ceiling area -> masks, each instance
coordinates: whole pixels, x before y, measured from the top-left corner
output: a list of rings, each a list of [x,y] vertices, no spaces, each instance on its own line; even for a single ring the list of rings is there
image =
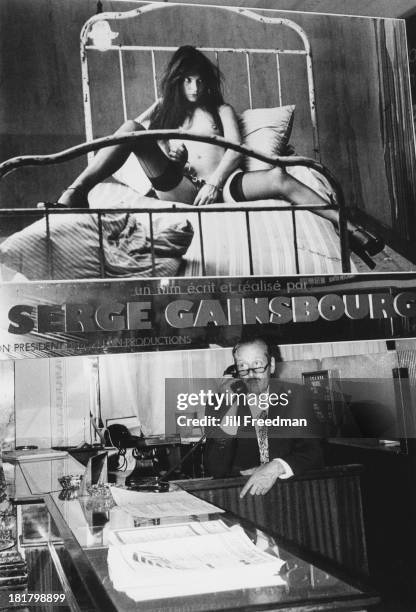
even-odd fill
[[[416,14],[416,0],[221,0],[186,0],[194,4],[221,4],[248,7],[300,11],[364,16],[406,18]],[[104,10],[119,10],[122,3],[130,5],[128,8],[133,8],[135,3],[134,0],[103,0]],[[157,0],[155,1],[168,2],[170,0]],[[109,9],[110,5],[115,8]],[[126,6],[123,10],[128,10]]]
[[[268,0],[258,1],[251,4],[269,8],[275,8],[302,11],[306,11],[352,15],[356,15],[404,18],[416,13],[416,0]]]

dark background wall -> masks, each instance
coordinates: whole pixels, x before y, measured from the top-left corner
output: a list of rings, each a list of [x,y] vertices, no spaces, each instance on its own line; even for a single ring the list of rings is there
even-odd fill
[[[383,228],[393,245],[410,255],[414,241],[414,206],[416,190],[416,166],[408,78],[408,68],[404,22],[384,19],[331,16],[302,13],[274,13],[293,20],[304,28],[312,44],[322,160],[341,181],[350,210]],[[83,141],[84,133],[79,46],[79,33],[84,22],[96,12],[96,1],[87,0],[2,0],[0,10],[2,106],[0,112],[0,156],[2,160],[15,155],[51,153]],[[282,34],[271,26],[258,25],[239,16],[212,9],[193,7],[182,10],[170,7],[137,20],[131,25],[115,21],[112,29],[121,32],[116,42],[153,43],[277,47],[299,44],[294,34]],[[0,182],[0,207],[32,206],[39,200],[55,199],[83,165],[83,158],[63,165],[19,170]],[[90,61],[92,81],[94,128],[96,136],[112,132],[122,120],[117,54],[112,53],[94,53]],[[284,102],[297,105],[293,141],[300,154],[312,154],[311,131],[307,113],[305,71],[300,59],[283,58]],[[152,101],[151,80],[143,62],[126,53],[127,103],[129,115],[135,116]],[[226,78],[226,98],[240,110],[248,106],[243,64],[235,58],[224,60],[221,65]],[[276,102],[275,74],[264,58],[259,58],[254,85],[254,106],[273,106]],[[134,3],[104,2],[104,10],[126,10],[138,7]],[[260,4],[246,0],[238,5]]]

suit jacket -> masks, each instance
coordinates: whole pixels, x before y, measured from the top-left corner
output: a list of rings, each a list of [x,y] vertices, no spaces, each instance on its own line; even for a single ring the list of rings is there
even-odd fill
[[[268,427],[269,460],[280,458],[287,462],[296,476],[310,469],[316,469],[323,466],[323,460],[321,440],[321,427],[314,414],[311,400],[302,386],[290,384],[291,392],[288,407],[270,405],[268,411],[268,418],[273,419],[277,417],[294,419],[307,418],[308,427]],[[244,416],[251,414],[249,406],[240,402],[237,413],[241,423],[235,436],[228,436],[218,427],[208,432],[204,455],[204,464],[207,474],[217,478],[239,475],[240,471],[261,465],[257,437],[254,425],[250,422],[244,426]],[[289,387],[278,380],[270,379],[269,393],[280,393]]]

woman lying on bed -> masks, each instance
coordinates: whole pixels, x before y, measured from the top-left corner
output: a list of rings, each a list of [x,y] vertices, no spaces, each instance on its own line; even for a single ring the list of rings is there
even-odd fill
[[[328,203],[314,191],[279,167],[270,169],[245,172],[239,168],[242,155],[219,146],[195,141],[186,141],[186,145],[179,140],[157,142],[153,140],[112,146],[100,150],[89,165],[74,182],[61,196],[58,204],[70,207],[88,207],[88,193],[93,187],[119,170],[131,153],[135,154],[149,179],[159,199],[202,206],[217,202],[238,202],[272,198],[284,199],[296,205],[324,205]],[[172,55],[162,82],[162,97],[141,115],[134,120],[126,121],[116,133],[123,134],[147,129],[182,129],[189,132],[210,135],[221,135],[232,142],[239,144],[241,140],[236,114],[232,107],[224,102],[221,90],[221,76],[217,67],[203,54],[191,46],[182,46]],[[383,249],[383,242],[348,221],[348,228],[351,248],[357,252],[365,250],[372,256]],[[337,215],[335,210],[320,210],[315,213],[327,219],[337,226]]]

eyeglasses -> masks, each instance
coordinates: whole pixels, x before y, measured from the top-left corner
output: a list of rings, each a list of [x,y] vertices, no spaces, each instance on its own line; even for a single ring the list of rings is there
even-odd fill
[[[266,365],[248,368],[240,369],[237,368],[237,372],[239,376],[243,377],[248,375],[251,372],[260,374],[264,373],[269,366],[270,365],[270,361],[268,361]]]

